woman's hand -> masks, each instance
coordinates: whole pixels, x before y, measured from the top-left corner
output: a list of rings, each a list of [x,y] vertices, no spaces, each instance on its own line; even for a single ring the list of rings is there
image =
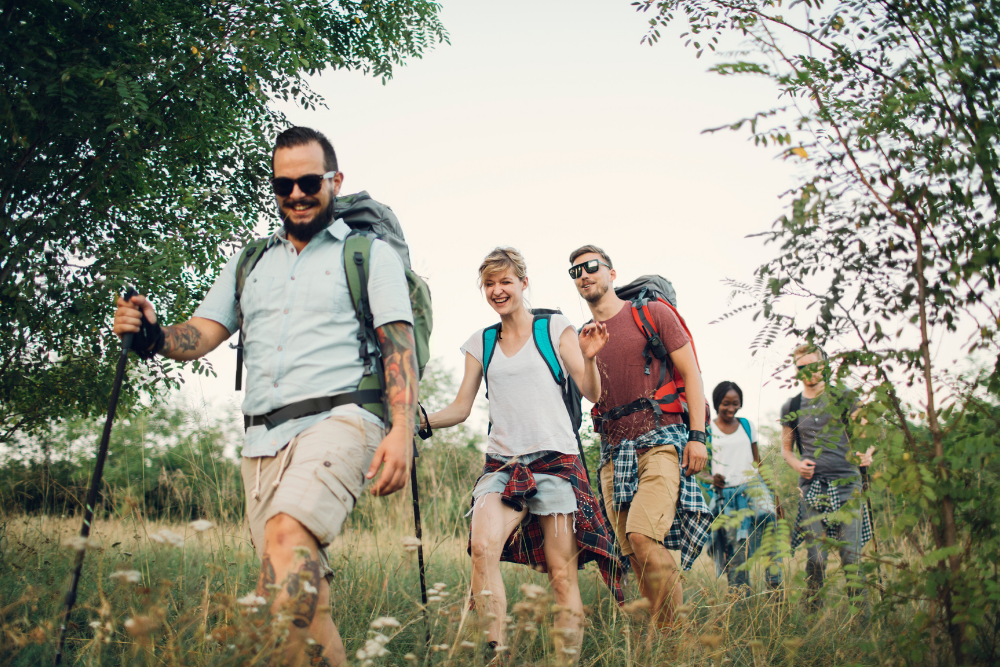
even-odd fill
[[[581,352],[586,360],[590,360],[594,358],[609,340],[609,334],[605,323],[597,323],[591,322],[583,327],[579,335],[579,341]]]
[[[724,475],[720,474],[715,474],[712,478],[712,484],[717,488],[721,489],[725,487],[726,481]]]

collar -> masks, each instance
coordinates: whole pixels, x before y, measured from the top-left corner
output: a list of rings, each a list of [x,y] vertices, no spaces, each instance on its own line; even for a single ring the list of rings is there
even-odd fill
[[[332,237],[333,241],[343,241],[352,230],[342,218],[337,218],[316,236],[318,237],[325,233]],[[275,244],[279,242],[286,243],[290,243],[287,238],[286,231],[283,226],[279,226],[271,236],[265,248],[269,249]]]

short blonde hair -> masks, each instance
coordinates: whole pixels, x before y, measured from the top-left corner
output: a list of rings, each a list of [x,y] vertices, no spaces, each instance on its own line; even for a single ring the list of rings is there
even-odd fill
[[[512,270],[515,276],[523,281],[526,277],[526,265],[523,257],[519,251],[511,247],[497,247],[488,254],[480,266],[478,284],[481,289],[486,279],[492,275]]]
[[[792,352],[793,359],[797,359],[808,354],[817,353],[822,359],[826,356],[822,349],[817,345],[810,343],[803,343],[794,348]]]

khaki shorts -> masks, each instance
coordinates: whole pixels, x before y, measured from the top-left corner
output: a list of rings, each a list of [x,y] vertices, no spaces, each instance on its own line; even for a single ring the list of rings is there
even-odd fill
[[[679,496],[680,470],[676,448],[672,444],[652,447],[638,457],[638,489],[631,503],[618,512],[613,509],[613,463],[606,464],[600,471],[600,481],[606,510],[623,555],[631,556],[634,552],[627,536],[632,533],[643,535],[658,542],[662,542],[673,523]]]
[[[280,512],[289,515],[308,529],[320,544],[320,564],[323,576],[332,574],[325,549],[339,533],[367,482],[364,476],[384,435],[381,427],[355,414],[333,415],[301,432],[274,457],[242,458],[241,472],[246,495],[247,517],[253,543],[259,556],[263,557],[265,523]]]

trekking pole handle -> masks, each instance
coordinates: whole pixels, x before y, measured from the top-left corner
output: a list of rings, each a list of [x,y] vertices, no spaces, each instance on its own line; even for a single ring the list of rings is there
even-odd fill
[[[122,335],[122,339],[123,353],[127,354],[127,350],[131,349],[134,336],[134,333],[129,332]],[[128,285],[123,297],[127,302],[131,302],[131,298],[138,295],[138,293],[134,286]]]

